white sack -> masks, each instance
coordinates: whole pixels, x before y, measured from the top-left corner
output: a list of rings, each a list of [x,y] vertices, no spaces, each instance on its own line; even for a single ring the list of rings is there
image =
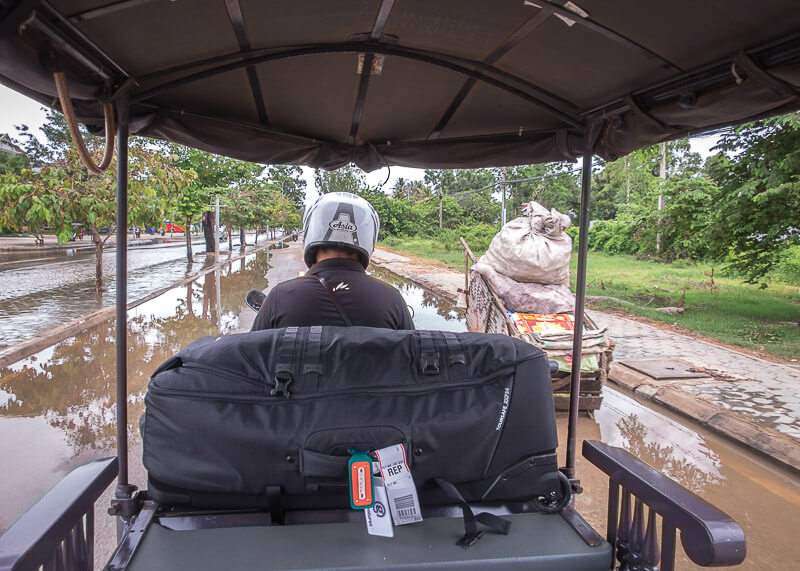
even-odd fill
[[[541,314],[574,313],[575,309],[575,298],[568,287],[564,285],[546,285],[535,283],[520,283],[497,272],[490,266],[484,263],[483,259],[472,266],[472,270],[482,275],[498,296],[502,299],[506,309],[513,312]]]
[[[507,223],[493,239],[486,253],[481,257],[480,262],[491,267],[497,272],[518,282],[531,282],[541,284],[569,285],[569,263],[572,250],[572,240],[564,231],[570,224],[570,218],[553,209],[549,211],[538,203],[532,202],[525,206],[526,216],[516,218]]]

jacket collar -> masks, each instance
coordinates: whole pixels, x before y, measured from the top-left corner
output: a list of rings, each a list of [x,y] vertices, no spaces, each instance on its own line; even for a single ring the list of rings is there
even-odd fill
[[[359,261],[346,258],[329,258],[317,263],[305,273],[307,275],[314,275],[322,271],[334,269],[341,269],[361,272],[365,274],[365,270]]]

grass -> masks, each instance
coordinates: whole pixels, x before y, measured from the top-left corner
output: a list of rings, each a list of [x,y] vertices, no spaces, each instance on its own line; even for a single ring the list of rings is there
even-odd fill
[[[720,276],[710,265],[680,261],[670,264],[639,260],[631,256],[589,252],[587,295],[615,297],[641,307],[633,307],[612,302],[600,301],[589,303],[592,308],[636,315],[677,326],[723,343],[789,359],[800,359],[800,287],[777,281],[772,281],[767,289],[742,283],[741,279]],[[395,251],[438,261],[455,270],[463,270],[464,254],[460,247],[425,238],[391,238],[380,243]],[[665,306],[684,307],[685,314],[669,315],[652,309]],[[573,254],[571,262],[571,277],[574,286],[577,255]],[[483,253],[475,251],[476,257]]]
[[[464,250],[458,243],[454,244],[444,243],[440,240],[420,237],[390,237],[380,241],[379,246],[389,249],[398,253],[425,258],[437,261],[450,268],[464,272]],[[483,252],[474,252],[476,256],[480,256]]]
[[[710,265],[689,263],[684,261],[669,264],[638,260],[631,256],[589,252],[586,294],[619,298],[641,306],[635,308],[610,302],[593,302],[592,306],[598,309],[613,309],[678,326],[724,343],[791,359],[800,359],[800,287],[775,281],[766,289],[742,283],[741,279],[719,276]],[[686,313],[671,316],[651,309],[664,306],[683,307]],[[574,284],[577,256],[573,255],[571,263],[571,276]]]

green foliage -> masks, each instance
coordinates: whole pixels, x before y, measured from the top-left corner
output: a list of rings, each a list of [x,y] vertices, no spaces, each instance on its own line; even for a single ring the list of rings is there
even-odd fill
[[[789,283],[800,285],[800,245],[793,245],[786,248],[783,252],[780,260],[775,269],[775,273],[779,278]]]
[[[364,172],[353,164],[350,164],[333,171],[328,171],[321,169],[316,169],[314,175],[315,185],[320,194],[326,194],[332,192],[348,192],[360,195],[366,191],[370,190],[369,185],[367,184]]]
[[[25,169],[30,168],[30,161],[26,155],[22,154],[16,154],[0,152],[0,174],[11,173],[18,173]]]
[[[292,205],[297,216],[301,217],[304,209],[305,201],[305,194],[306,182],[303,178],[302,168],[292,165],[270,165],[267,170],[267,179],[279,189]]]
[[[38,232],[44,227],[49,227],[63,243],[73,236],[74,225],[81,225],[89,231],[95,247],[96,261],[96,289],[102,288],[102,246],[108,238],[102,239],[98,230],[103,227],[121,226],[124,230],[131,224],[140,226],[155,225],[163,219],[167,206],[166,197],[182,186],[192,181],[195,173],[182,171],[174,167],[172,160],[145,140],[130,141],[129,150],[128,221],[116,221],[116,160],[103,175],[91,175],[83,166],[74,148],[70,146],[65,121],[60,114],[51,111],[43,128],[47,138],[47,143],[40,142],[24,127],[19,129],[26,141],[23,145],[35,163],[43,166],[35,171],[28,169],[0,174],[0,227],[16,229],[26,226],[33,232]],[[103,141],[86,133],[84,135],[88,149],[98,154]]]
[[[551,163],[547,164],[525,165],[507,169],[507,180],[539,179],[511,184],[509,196],[507,200],[508,220],[518,216],[523,205],[533,200],[548,208],[555,208],[564,214],[573,214],[578,212],[580,196],[580,172],[574,170],[572,166],[566,163]]]
[[[748,282],[766,284],[763,278],[780,265],[787,248],[800,243],[800,116],[796,113],[738,127],[725,134],[720,145],[721,149],[735,155],[731,158],[721,156],[708,161],[707,172],[720,188],[709,235],[711,252],[718,259],[728,259],[727,269],[746,277]]]

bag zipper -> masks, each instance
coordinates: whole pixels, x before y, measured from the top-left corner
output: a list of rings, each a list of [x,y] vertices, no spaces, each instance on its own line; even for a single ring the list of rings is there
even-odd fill
[[[508,367],[495,372],[491,375],[482,377],[465,382],[439,385],[431,385],[408,387],[365,387],[326,393],[294,394],[290,397],[285,397],[265,395],[246,395],[223,393],[199,393],[159,387],[154,385],[149,387],[148,391],[157,395],[182,397],[191,399],[263,403],[272,404],[285,403],[287,399],[292,401],[331,398],[361,395],[377,396],[392,395],[408,395],[432,393],[463,389],[490,383],[503,375],[514,372],[514,367]]]
[[[256,386],[263,390],[266,387],[270,386],[269,382],[264,380],[245,376],[216,366],[194,362],[184,362],[180,367],[215,373],[221,376],[229,377],[238,380],[242,381],[251,385]]]

